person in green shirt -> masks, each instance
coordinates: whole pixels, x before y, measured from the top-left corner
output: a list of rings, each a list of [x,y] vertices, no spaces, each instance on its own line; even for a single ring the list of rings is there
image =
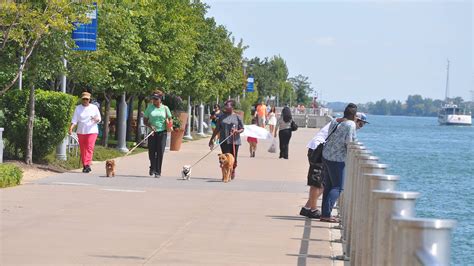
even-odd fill
[[[173,120],[169,108],[162,103],[163,95],[162,91],[156,90],[152,96],[152,104],[148,105],[144,113],[144,119],[145,125],[151,128],[155,132],[148,138],[148,148],[150,164],[149,175],[158,178],[161,176],[162,165],[167,136],[167,124]]]

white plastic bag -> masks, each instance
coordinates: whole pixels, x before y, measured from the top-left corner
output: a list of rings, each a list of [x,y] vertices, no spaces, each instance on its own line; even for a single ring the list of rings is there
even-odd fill
[[[276,153],[277,151],[277,139],[275,138],[273,138],[271,145],[268,150],[268,152],[272,153]]]

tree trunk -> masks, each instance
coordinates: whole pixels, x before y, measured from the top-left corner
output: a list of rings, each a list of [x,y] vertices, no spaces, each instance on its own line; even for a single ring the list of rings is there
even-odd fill
[[[142,105],[143,101],[145,98],[141,96],[140,96],[138,100],[137,120],[137,125],[135,137],[135,142],[137,142],[137,143],[141,141],[141,139],[140,132],[141,134],[140,122],[142,115]]]
[[[32,158],[33,146],[33,129],[34,125],[35,107],[35,88],[33,84],[32,84],[30,88],[29,103],[29,111],[27,127],[27,137],[26,142],[27,142],[25,158],[25,163],[30,166],[33,162]]]
[[[127,107],[128,109],[127,124],[126,135],[126,140],[128,141],[132,141],[133,125],[132,127],[133,121],[133,104],[134,102],[135,96],[132,95],[129,100],[128,103]]]
[[[110,95],[108,94],[109,95],[105,95],[105,109],[104,120],[103,118],[104,123],[102,135],[102,143],[101,143],[104,147],[108,147],[109,131],[110,111],[111,100],[112,100]]]

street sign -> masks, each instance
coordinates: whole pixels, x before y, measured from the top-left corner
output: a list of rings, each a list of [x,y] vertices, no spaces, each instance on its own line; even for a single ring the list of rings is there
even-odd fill
[[[94,10],[93,10],[87,14],[87,18],[91,19],[91,23],[87,24],[74,23],[75,29],[72,33],[72,37],[78,47],[74,48],[74,50],[96,51],[97,47],[96,43],[98,23],[98,16],[97,5],[98,4],[94,3]]]
[[[246,92],[254,92],[254,79],[253,75],[250,75],[247,79],[247,85]]]

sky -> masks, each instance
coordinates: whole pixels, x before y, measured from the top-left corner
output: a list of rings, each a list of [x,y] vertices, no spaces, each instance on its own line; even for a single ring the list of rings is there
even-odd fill
[[[209,5],[208,16],[214,17],[218,24],[224,25],[237,40],[243,39],[244,44],[250,47],[243,53],[246,58],[258,57],[263,58],[279,55],[286,61],[290,76],[301,74],[308,77],[321,100],[331,102],[336,101],[362,103],[384,99],[405,101],[408,95],[418,94],[434,99],[444,99],[445,95],[447,58],[450,60],[450,68],[449,97],[461,96],[466,100],[472,99],[470,91],[474,89],[474,16],[474,1],[469,0],[437,1],[433,0],[405,1],[344,1],[236,0],[203,0]]]

